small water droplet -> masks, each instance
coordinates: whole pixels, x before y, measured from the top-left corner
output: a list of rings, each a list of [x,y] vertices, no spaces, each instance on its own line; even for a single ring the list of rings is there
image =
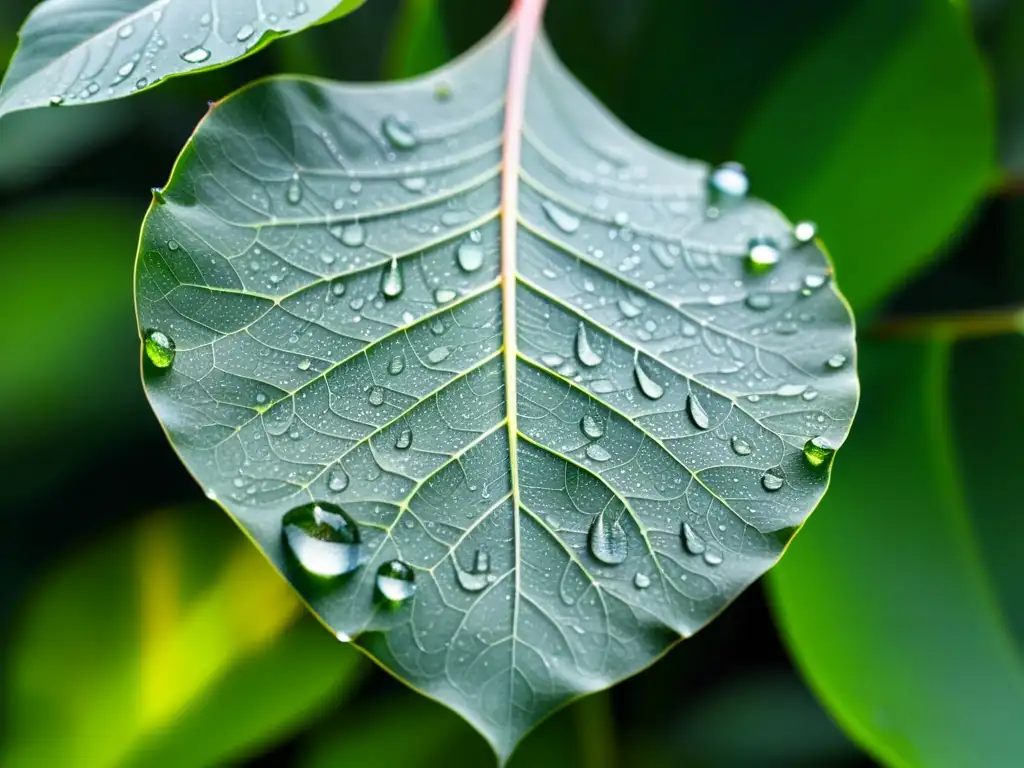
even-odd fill
[[[198,46],[182,52],[179,56],[186,62],[196,64],[204,62],[210,58],[211,52],[207,49],[201,46]]]
[[[749,189],[749,181],[744,168],[740,163],[728,162],[718,166],[711,171],[707,180],[707,205],[710,213],[716,214],[722,209],[736,204],[745,198]]]
[[[298,362],[297,366],[300,371],[308,371],[311,366],[311,360],[308,358],[304,358]]]
[[[399,603],[412,597],[415,592],[414,573],[409,566],[399,560],[393,560],[382,565],[377,572],[376,587],[379,593],[387,600],[393,603]]]
[[[597,418],[590,414],[586,414],[581,419],[580,424],[582,432],[590,439],[598,439],[602,437],[604,433],[604,424]]]
[[[464,589],[470,592],[479,592],[495,581],[494,576],[489,573],[490,567],[488,554],[483,550],[478,550],[475,557],[475,568],[471,571],[464,571],[458,565],[457,560],[455,564],[457,577],[460,584]]]
[[[50,106],[61,106],[64,102],[64,98],[59,95],[55,95],[50,97],[49,102]]]
[[[813,241],[817,235],[817,228],[816,224],[810,221],[800,221],[794,227],[793,232],[793,236],[796,241],[801,244],[807,244]]]
[[[368,398],[370,405],[377,407],[383,404],[385,399],[385,392],[382,387],[375,385],[369,389]]]
[[[288,547],[303,568],[312,574],[323,577],[335,577],[354,571],[360,564],[360,538],[358,526],[352,518],[337,505],[321,502],[313,502],[294,508],[285,515],[282,521],[282,534]]]
[[[637,572],[634,577],[634,584],[636,588],[642,590],[648,588],[651,583],[650,579],[645,573]]]
[[[411,446],[413,437],[412,431],[409,429],[403,429],[400,433],[395,442],[395,448],[398,450],[406,450]]]
[[[585,453],[590,459],[596,462],[603,462],[607,461],[611,458],[611,454],[604,448],[600,445],[595,443],[587,446]]]
[[[384,136],[393,147],[400,150],[410,150],[415,148],[418,142],[412,124],[394,115],[390,115],[384,118],[381,124],[381,130]]]
[[[591,553],[600,562],[610,565],[616,565],[625,561],[628,551],[628,541],[625,530],[617,519],[613,521],[609,520],[604,509],[595,518],[589,530],[588,538]]]
[[[602,362],[602,357],[593,350],[590,344],[585,325],[583,321],[579,321],[577,330],[576,343],[576,352],[579,362],[586,367],[594,367],[598,365]]]
[[[543,210],[551,222],[562,231],[567,234],[571,234],[577,231],[581,223],[578,217],[568,212],[549,201],[545,200],[542,204]]]
[[[778,264],[781,254],[777,244],[769,238],[755,238],[750,240],[748,247],[747,262],[750,270],[756,273],[761,273],[769,271]]]
[[[466,272],[473,272],[477,270],[482,266],[484,255],[483,249],[479,246],[473,243],[467,243],[463,242],[457,249],[457,260],[460,268]]]
[[[450,356],[451,350],[446,346],[440,346],[431,350],[427,355],[428,361],[436,364],[444,361]]]
[[[780,490],[784,483],[783,478],[773,470],[769,469],[761,478],[761,484],[766,491],[772,492]]]
[[[435,302],[440,305],[450,302],[457,297],[457,293],[453,290],[445,288],[439,288],[435,290],[434,295]]]
[[[757,311],[768,311],[773,305],[773,300],[770,294],[766,293],[756,293],[748,295],[745,301],[746,306],[751,309]]]
[[[682,526],[682,533],[683,543],[687,551],[692,554],[697,555],[704,553],[706,549],[706,543],[694,530],[689,524],[684,522]]]
[[[405,365],[405,357],[402,355],[396,355],[391,360],[388,367],[389,374],[394,375],[399,375],[404,371]]]
[[[409,178],[403,178],[400,182],[403,188],[412,192],[422,192],[427,187],[427,179],[424,177],[411,177]]]
[[[738,455],[745,456],[751,454],[752,449],[748,441],[738,436],[733,436],[731,440],[731,446],[734,452]]]
[[[345,283],[341,280],[337,280],[331,284],[331,291],[334,296],[339,297],[345,294],[346,288]]]
[[[128,77],[135,68],[135,61],[127,61],[117,70],[117,74],[119,79],[123,79]]]
[[[564,358],[559,355],[550,353],[542,355],[540,359],[541,363],[550,368],[557,368],[565,362]]]
[[[829,462],[834,454],[835,450],[834,446],[825,438],[820,436],[811,439],[806,442],[804,448],[804,454],[807,461],[811,466],[817,468],[822,466]]]
[[[253,26],[249,24],[245,24],[236,32],[236,40],[240,42],[244,42],[251,38],[255,34],[255,30]]]
[[[836,370],[840,369],[845,366],[847,359],[845,355],[837,353],[828,359],[827,364],[829,368]]]
[[[825,275],[817,274],[808,274],[804,279],[804,284],[807,289],[814,290],[823,286],[827,279]]]
[[[665,245],[659,242],[652,242],[650,246],[651,252],[660,265],[666,269],[670,269],[675,266],[676,260]]]
[[[144,346],[147,357],[154,366],[161,369],[166,369],[172,365],[176,355],[176,346],[171,337],[161,331],[154,329],[147,329],[144,334]]]
[[[722,564],[724,558],[720,555],[709,550],[704,552],[703,556],[704,560],[708,565],[715,566]]]
[[[453,97],[453,90],[451,85],[447,82],[443,81],[439,81],[434,85],[433,95],[436,101],[441,102],[445,102],[450,101]]]
[[[131,24],[124,24],[118,31],[118,37],[122,39],[126,39],[132,36],[134,32],[134,26]]]
[[[289,204],[296,205],[301,202],[303,194],[302,188],[298,174],[294,174],[291,179],[286,194],[287,200]]]
[[[349,475],[339,466],[331,470],[328,482],[328,488],[332,491],[337,493],[345,490],[349,484]]]
[[[638,385],[642,393],[648,398],[652,400],[658,400],[664,395],[664,388],[652,379],[643,368],[637,359],[634,363],[634,374]]]
[[[642,310],[631,302],[625,299],[619,299],[617,304],[620,312],[626,317],[631,319],[635,318],[641,314]]]
[[[382,275],[380,286],[381,291],[385,297],[392,299],[400,296],[403,291],[404,287],[402,272],[398,262],[397,258],[393,257],[390,263],[385,269]]]
[[[619,211],[614,215],[613,220],[614,224],[619,227],[625,227],[629,222],[629,214],[624,211]]]
[[[345,245],[353,248],[362,246],[365,242],[366,236],[364,227],[357,222],[349,225],[341,232],[340,240]]]
[[[710,421],[707,413],[699,401],[696,395],[690,393],[687,397],[687,409],[693,423],[700,429],[705,430],[709,428]]]

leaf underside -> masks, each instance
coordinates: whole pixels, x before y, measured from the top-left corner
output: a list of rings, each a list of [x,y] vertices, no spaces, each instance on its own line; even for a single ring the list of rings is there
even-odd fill
[[[670,156],[627,132],[565,71],[542,36],[534,44],[521,131],[503,137],[513,20],[466,57],[421,79],[366,87],[284,77],[255,84],[220,104],[200,126],[144,227],[136,275],[140,329],[161,329],[178,344],[172,369],[143,368],[148,395],[174,446],[199,482],[228,510],[328,626],[358,644],[402,680],[463,714],[505,758],[525,732],[559,705],[632,675],[703,626],[772,565],[827,488],[828,466],[813,468],[802,454],[806,440],[823,435],[837,446],[845,437],[857,403],[852,320],[817,244],[795,245],[790,226],[775,209],[752,199],[708,218],[705,165]],[[366,561],[353,573],[326,583],[308,577],[282,542],[282,516],[310,500],[337,503],[359,522]],[[398,606],[384,606],[374,593],[377,567],[395,558],[413,567],[417,594]],[[761,275],[747,269],[748,240],[773,236],[785,250],[777,267]],[[502,327],[502,276],[513,281],[517,327]],[[518,179],[518,206],[513,211],[501,198],[503,173]],[[486,587],[468,589],[480,552],[489,556]],[[502,248],[501,217],[516,219],[514,253]],[[502,150],[521,141],[522,167],[504,169]],[[508,403],[505,360],[512,361],[517,400]]]
[[[273,39],[355,10],[364,0],[45,0],[34,9],[19,32],[19,45],[6,74],[0,94],[0,114],[37,107],[96,103],[122,97],[152,87],[167,77],[220,66],[253,53]]]

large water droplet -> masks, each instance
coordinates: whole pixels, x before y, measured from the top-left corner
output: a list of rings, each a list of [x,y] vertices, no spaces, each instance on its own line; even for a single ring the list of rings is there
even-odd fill
[[[745,456],[751,454],[752,449],[748,441],[741,437],[737,436],[733,436],[731,440],[731,446],[734,452],[738,455]]]
[[[690,553],[696,555],[704,553],[706,549],[706,543],[694,530],[689,524],[684,522],[682,526],[682,536],[685,549]]]
[[[585,453],[592,460],[598,462],[603,462],[608,461],[611,457],[611,455],[605,448],[598,444],[591,444],[587,446]]]
[[[409,566],[399,560],[392,560],[382,565],[378,570],[376,581],[376,587],[379,593],[387,600],[393,603],[399,603],[412,597],[415,592],[414,572]]]
[[[356,221],[343,229],[341,236],[341,242],[348,247],[361,247],[365,242],[366,236],[364,227]]]
[[[638,385],[642,393],[648,398],[652,400],[658,400],[664,395],[664,388],[652,379],[643,368],[637,359],[634,364],[634,374]]]
[[[687,397],[687,409],[693,423],[700,429],[705,430],[709,428],[710,421],[707,413],[699,401],[696,395],[691,393]]]
[[[576,340],[576,352],[579,362],[586,367],[594,367],[598,365],[602,362],[602,357],[594,351],[591,347],[584,322],[580,321],[578,324]]]
[[[440,346],[431,350],[427,355],[428,361],[435,364],[445,361],[450,355],[451,351],[449,347],[445,346]]]
[[[164,332],[154,329],[147,329],[144,334],[144,347],[148,359],[155,367],[163,369],[170,367],[175,359],[176,346],[173,340]]]
[[[749,189],[749,181],[744,168],[741,164],[733,162],[727,162],[713,169],[710,173],[707,180],[707,202],[709,213],[717,214],[721,209],[734,205],[745,198]]]
[[[484,255],[483,249],[479,246],[471,242],[464,242],[457,248],[457,260],[461,269],[467,272],[473,272],[477,270],[482,266]]]
[[[480,592],[489,584],[494,582],[495,578],[490,572],[489,556],[483,549],[476,552],[475,565],[473,571],[464,571],[455,562],[457,577],[461,587],[470,592]]]
[[[581,419],[580,424],[582,432],[590,439],[598,439],[602,437],[604,433],[604,424],[597,418],[590,414],[586,414]]]
[[[769,469],[761,478],[761,484],[766,491],[772,492],[780,490],[784,483],[783,478],[773,470]]]
[[[286,543],[302,567],[307,571],[320,577],[335,577],[354,571],[360,564],[360,537],[358,527],[354,520],[337,505],[321,502],[313,502],[294,508],[284,516],[282,533]]]
[[[389,363],[388,370],[389,374],[394,375],[399,375],[404,371],[405,365],[405,357],[402,355],[395,355]]]
[[[755,238],[750,240],[748,247],[747,261],[750,270],[756,273],[763,273],[768,271],[778,264],[781,254],[777,244],[769,238]]]
[[[818,468],[830,461],[835,451],[834,446],[825,438],[820,436],[811,439],[806,442],[804,448],[804,454],[807,461],[812,467]]]
[[[339,493],[345,490],[349,484],[349,475],[340,466],[336,466],[330,473],[328,483],[328,488],[334,492]]]
[[[642,590],[648,588],[651,582],[649,577],[645,574],[640,572],[637,572],[634,577],[634,584],[636,588]]]
[[[601,562],[610,565],[616,565],[621,563],[626,559],[628,551],[628,541],[625,530],[617,519],[613,521],[608,519],[605,510],[602,510],[594,520],[589,530],[589,542],[590,550],[594,557]]]
[[[400,433],[395,442],[395,448],[398,450],[406,450],[412,445],[413,435],[411,429],[403,429]]]
[[[382,387],[374,385],[370,389],[368,395],[368,400],[371,405],[375,407],[382,405],[385,399],[385,392]]]
[[[385,268],[381,278],[380,288],[385,297],[390,298],[395,298],[400,296],[403,291],[404,287],[402,272],[397,259],[393,257],[389,265]]]
[[[207,49],[201,46],[198,46],[182,52],[180,55],[181,59],[188,63],[198,64],[206,61],[211,56],[211,52]]]
[[[412,124],[393,115],[384,118],[381,125],[382,133],[391,145],[397,149],[404,150],[410,150],[416,147],[418,142]]]
[[[578,217],[568,212],[549,201],[544,201],[542,204],[543,210],[551,222],[562,231],[568,234],[572,234],[578,230],[581,222]]]

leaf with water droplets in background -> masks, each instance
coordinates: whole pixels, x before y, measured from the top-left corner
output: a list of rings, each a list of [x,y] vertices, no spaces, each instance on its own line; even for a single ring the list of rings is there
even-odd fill
[[[276,39],[340,17],[358,8],[366,0],[117,0],[44,0],[32,11],[19,32],[19,43],[0,89],[0,114],[38,107],[96,103],[130,95],[154,86],[165,78],[218,67],[254,53]]]
[[[844,441],[857,401],[852,320],[815,238],[798,236],[777,210],[746,195],[747,180],[736,165],[717,169],[669,155],[629,133],[570,77],[537,30],[539,3],[527,3],[472,53],[422,79],[358,87],[289,77],[253,85],[223,102],[202,122],[144,227],[136,277],[140,329],[163,333],[176,352],[144,364],[145,388],[176,449],[207,492],[217,498],[339,637],[355,643],[406,682],[464,715],[505,760],[524,733],[561,704],[630,676],[706,624],[775,561],[825,491],[834,449]],[[287,525],[298,519],[320,541],[311,546]]]

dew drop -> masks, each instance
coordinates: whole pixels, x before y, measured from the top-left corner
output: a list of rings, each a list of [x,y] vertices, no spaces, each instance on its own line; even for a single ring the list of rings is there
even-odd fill
[[[471,242],[461,243],[457,250],[457,260],[460,268],[466,272],[473,272],[477,270],[482,266],[484,255],[483,249],[479,246]]]
[[[545,200],[542,204],[543,210],[551,222],[563,232],[567,234],[572,234],[578,230],[581,222],[578,217],[568,212],[549,201]]]
[[[402,272],[396,257],[393,257],[390,263],[385,269],[381,278],[380,289],[384,296],[390,299],[397,298],[403,292],[404,286]]]
[[[645,573],[637,572],[634,577],[634,584],[636,588],[642,590],[648,588],[651,582],[649,577]]]
[[[750,240],[748,245],[747,262],[750,270],[756,273],[763,273],[768,271],[778,264],[781,254],[777,244],[769,238],[755,238]]]
[[[427,355],[428,361],[436,364],[444,361],[450,356],[451,350],[446,346],[440,346],[431,350]]]
[[[300,371],[308,371],[311,366],[311,360],[308,358],[304,358],[298,362],[297,366]]]
[[[602,437],[604,433],[604,424],[597,418],[591,414],[587,414],[582,417],[580,423],[581,429],[584,435],[591,439],[598,439]]]
[[[689,524],[684,522],[682,526],[682,536],[685,549],[690,553],[696,555],[704,553],[706,549],[706,543],[694,530]]]
[[[653,242],[650,246],[651,252],[660,265],[666,269],[670,269],[675,266],[676,260],[665,245],[659,242]]]
[[[340,466],[336,466],[330,473],[328,483],[328,488],[332,491],[338,493],[343,491],[348,487],[350,479],[348,474]]]
[[[772,492],[780,490],[784,483],[783,478],[773,470],[769,470],[762,476],[761,481],[762,487],[767,491]]]
[[[331,232],[336,235],[340,232],[340,240],[345,245],[353,248],[362,246],[365,242],[366,236],[364,227],[357,222],[344,228],[343,230],[339,227]]]
[[[642,310],[631,302],[625,299],[619,299],[617,303],[620,312],[627,318],[635,318],[641,314]]]
[[[540,360],[542,364],[550,368],[557,368],[565,362],[564,358],[556,354],[549,353],[541,356]]]
[[[583,321],[578,322],[576,341],[576,352],[579,362],[586,367],[594,367],[598,365],[602,362],[602,357],[593,350],[590,344],[585,325]]]
[[[173,340],[164,332],[154,329],[147,329],[144,334],[144,346],[147,357],[154,367],[165,369],[172,365],[176,355],[176,346]]]
[[[236,40],[239,42],[244,42],[251,38],[255,34],[255,30],[253,26],[249,24],[246,24],[239,28],[236,34]]]
[[[817,235],[817,225],[810,221],[800,221],[794,227],[793,232],[793,236],[796,241],[801,244],[807,244],[813,241]]]
[[[182,52],[180,56],[181,59],[188,63],[196,64],[204,62],[210,58],[211,52],[207,49],[201,46],[198,46]]]
[[[751,455],[752,449],[748,441],[738,436],[733,436],[731,440],[731,446],[733,450],[737,455],[744,456]]]
[[[825,283],[827,278],[823,275],[819,274],[808,274],[804,279],[804,284],[807,289],[814,290],[822,287]]]
[[[358,527],[354,520],[337,505],[321,502],[313,502],[294,508],[285,515],[282,521],[282,535],[288,547],[303,568],[308,572],[321,577],[335,577],[354,571],[360,564],[360,537]]]
[[[710,421],[707,413],[699,401],[696,395],[691,393],[687,397],[687,409],[693,423],[700,429],[705,430],[709,428]]]
[[[723,208],[736,204],[745,198],[749,189],[749,181],[744,168],[740,163],[728,162],[718,166],[711,171],[707,180],[707,203],[710,213],[712,208],[716,213]]]
[[[647,373],[640,364],[638,359],[634,364],[634,374],[638,385],[642,393],[648,398],[652,400],[658,400],[663,396],[664,392],[663,387],[653,380]]]
[[[369,389],[368,397],[368,401],[373,407],[378,407],[384,403],[385,397],[385,392],[383,388],[375,385]]]
[[[384,136],[393,147],[400,150],[410,150],[415,148],[418,142],[412,125],[396,116],[392,115],[384,118],[381,124],[381,130]]]
[[[286,192],[286,197],[289,204],[296,205],[300,203],[302,199],[303,193],[302,187],[300,183],[299,177],[296,173],[292,177]]]
[[[829,462],[835,451],[834,446],[825,438],[820,436],[811,439],[806,442],[804,448],[804,454],[807,461],[811,466],[817,468],[822,466]]]
[[[477,550],[475,564],[473,571],[463,571],[455,561],[456,573],[460,586],[467,591],[475,593],[484,590],[488,584],[495,582],[494,576],[489,573],[489,557],[484,550]]]
[[[59,95],[50,96],[49,103],[50,106],[61,106],[64,102],[64,98]]]
[[[836,354],[828,359],[827,363],[828,367],[834,370],[838,370],[845,366],[847,359],[845,355],[841,354]]]
[[[585,452],[586,452],[587,457],[596,462],[603,462],[607,461],[611,458],[611,454],[604,448],[597,443],[588,445]]]
[[[768,311],[773,305],[773,300],[770,294],[766,293],[756,293],[748,295],[745,301],[746,306],[751,309],[757,311]]]
[[[606,511],[602,510],[593,521],[588,534],[590,551],[595,558],[601,562],[610,565],[616,565],[625,561],[628,551],[628,540],[624,529],[618,520],[611,521],[607,519]]]
[[[415,192],[421,192],[427,187],[427,179],[424,177],[411,177],[402,179],[401,182],[402,187],[408,191]]]
[[[134,26],[131,24],[124,24],[118,31],[118,37],[122,39],[126,39],[132,36],[134,32]]]
[[[395,443],[395,448],[398,450],[406,450],[411,446],[413,437],[412,431],[409,429],[405,429],[401,431]]]
[[[395,355],[389,363],[388,369],[389,375],[399,375],[405,370],[405,357],[402,355]]]
[[[722,556],[716,553],[709,551],[705,551],[703,555],[704,560],[708,565],[715,566],[722,564],[723,560]]]
[[[399,560],[392,560],[382,565],[378,570],[376,578],[376,587],[379,593],[387,600],[393,603],[400,603],[412,597],[415,592],[414,572],[409,566]]]
[[[453,290],[445,288],[439,288],[435,290],[434,295],[435,302],[440,305],[450,302],[457,297],[457,293]]]

